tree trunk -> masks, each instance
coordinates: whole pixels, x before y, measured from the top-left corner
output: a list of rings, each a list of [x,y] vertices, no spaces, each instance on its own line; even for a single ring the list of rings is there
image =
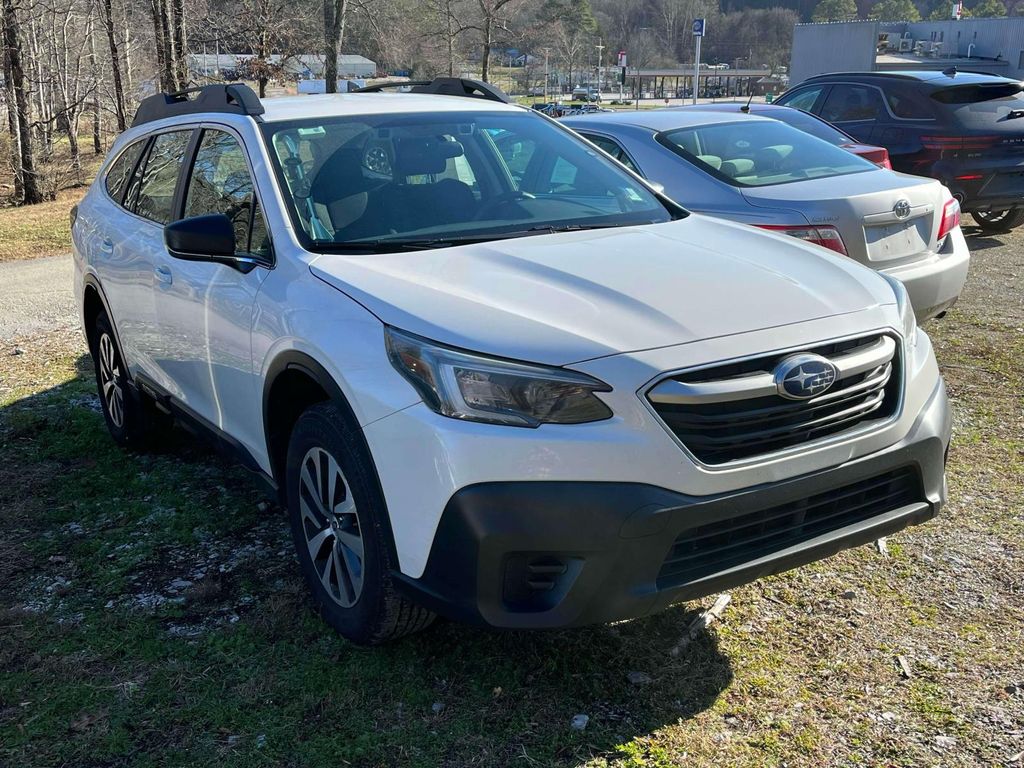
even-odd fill
[[[174,92],[180,90],[177,80],[177,72],[175,64],[173,36],[168,5],[169,0],[151,0],[151,9],[157,53],[158,70],[161,90],[165,92]]]
[[[488,15],[484,18],[483,33],[481,80],[485,82],[489,82],[489,61],[492,49],[493,21],[492,16]]]
[[[0,61],[4,78],[5,97],[11,153],[11,162],[14,192],[13,199],[20,202],[23,198],[23,176],[21,167],[20,137],[19,132],[18,115],[15,104],[16,100],[14,90],[12,76],[6,43],[6,37],[0,37],[4,41],[4,45],[0,52]],[[0,31],[5,27],[5,14],[0,14]]]
[[[101,11],[106,32],[111,61],[115,111],[119,133],[127,129],[127,121],[124,92],[122,80],[119,51],[112,14],[111,0],[101,0]]]
[[[0,0],[2,4],[3,16],[4,45],[7,51],[7,58],[11,74],[17,116],[20,151],[20,166],[23,178],[23,194],[21,202],[28,204],[35,204],[43,201],[43,196],[35,169],[31,131],[31,109],[26,87],[26,80],[22,62],[22,50],[13,0]]]
[[[186,37],[185,20],[183,0],[169,0],[171,11],[171,23],[173,27],[172,44],[172,54],[176,84],[179,89],[183,89],[187,87],[190,79],[186,49]]]
[[[325,42],[324,48],[325,64],[324,68],[325,88],[327,93],[336,93],[338,76],[337,61],[340,47],[343,39],[347,6],[347,0],[324,0],[324,18]]]
[[[96,51],[95,32],[94,26],[90,23],[88,34],[88,50],[90,66],[90,75],[92,83],[91,113],[92,119],[92,141],[94,154],[98,155],[102,153],[100,99],[100,84],[98,60]]]

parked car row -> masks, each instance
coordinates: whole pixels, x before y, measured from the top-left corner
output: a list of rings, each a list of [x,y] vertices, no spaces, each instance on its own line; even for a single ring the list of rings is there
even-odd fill
[[[767,108],[761,113],[686,106],[678,109],[626,112],[565,118],[563,122],[642,176],[663,185],[666,194],[689,209],[792,236],[820,245],[901,280],[910,294],[918,320],[923,322],[946,311],[957,299],[966,282],[970,256],[960,225],[960,205],[939,181],[896,173],[862,157],[866,153],[884,163],[884,158],[863,147],[828,142],[772,117],[789,108]],[[818,134],[828,130],[812,118],[804,116]]]
[[[967,260],[956,204],[939,183],[895,174],[847,150],[758,114],[669,111],[574,117],[561,123],[514,104],[488,83],[441,78],[386,95],[381,85],[355,93],[261,100],[243,84],[218,85],[146,98],[72,216],[74,284],[107,429],[119,444],[136,450],[163,440],[174,419],[185,422],[239,460],[288,512],[298,563],[319,613],[336,631],[358,643],[380,643],[423,629],[438,615],[504,628],[552,628],[629,619],[819,559],[930,519],[946,504],[945,461],[951,434],[949,404],[930,341],[918,325],[906,276],[922,318],[947,304]],[[916,273],[945,275],[928,298]],[[611,158],[568,126],[606,147]]]
[[[1024,83],[993,75],[958,71],[954,68],[941,71],[843,73],[813,77],[782,95],[776,102],[818,115],[860,141],[886,146],[894,169],[904,172],[941,180],[984,231],[1004,232],[1024,222]]]

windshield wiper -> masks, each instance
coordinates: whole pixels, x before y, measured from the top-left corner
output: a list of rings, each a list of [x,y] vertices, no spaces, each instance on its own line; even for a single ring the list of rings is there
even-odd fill
[[[337,242],[329,242],[319,241],[313,243],[313,250],[320,252],[333,253],[365,252],[380,253],[426,250],[458,245],[472,244],[490,241],[508,236],[504,232],[488,235],[465,236],[413,239],[380,239],[359,241]]]
[[[629,222],[627,223],[595,224],[587,224],[543,225],[530,228],[512,233],[505,233],[508,235],[514,235],[530,233],[559,233],[601,229],[605,229],[644,225],[653,222]]]

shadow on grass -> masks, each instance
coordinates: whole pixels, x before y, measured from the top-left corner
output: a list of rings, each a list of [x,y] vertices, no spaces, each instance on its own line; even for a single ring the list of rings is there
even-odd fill
[[[6,636],[0,648],[0,763],[102,765],[268,764],[293,765],[577,765],[592,758],[631,754],[639,738],[709,709],[732,680],[732,668],[711,634],[701,634],[682,653],[672,653],[696,612],[680,607],[647,619],[577,630],[539,633],[496,632],[440,621],[421,634],[378,649],[355,648],[337,636],[314,615],[293,559],[286,520],[280,509],[260,504],[260,490],[241,467],[222,460],[180,429],[158,455],[119,451],[106,434],[93,387],[91,360],[85,355],[75,362],[76,380],[0,409],[0,519],[15,568],[0,568],[0,623]],[[585,731],[569,725],[577,714],[590,718]]]

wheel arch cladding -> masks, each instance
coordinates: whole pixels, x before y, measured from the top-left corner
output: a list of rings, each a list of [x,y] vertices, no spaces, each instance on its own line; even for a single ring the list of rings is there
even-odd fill
[[[362,436],[352,408],[340,387],[324,366],[307,354],[297,351],[286,351],[277,356],[268,368],[264,386],[263,412],[268,454],[273,476],[281,488],[286,487],[284,473],[288,444],[293,427],[304,410],[317,403],[328,401],[336,403],[347,418],[346,428]]]
[[[374,459],[352,407],[340,387],[323,365],[305,353],[293,350],[281,353],[269,366],[265,381],[263,401],[264,426],[272,475],[278,486],[280,504],[287,506],[287,488],[286,467],[288,444],[295,424],[302,412],[312,405],[322,402],[332,402],[340,408],[346,422],[343,426],[358,443],[368,458],[372,471],[372,481],[387,509],[387,504]],[[394,563],[398,562],[389,512],[382,521],[386,535],[386,542]]]

